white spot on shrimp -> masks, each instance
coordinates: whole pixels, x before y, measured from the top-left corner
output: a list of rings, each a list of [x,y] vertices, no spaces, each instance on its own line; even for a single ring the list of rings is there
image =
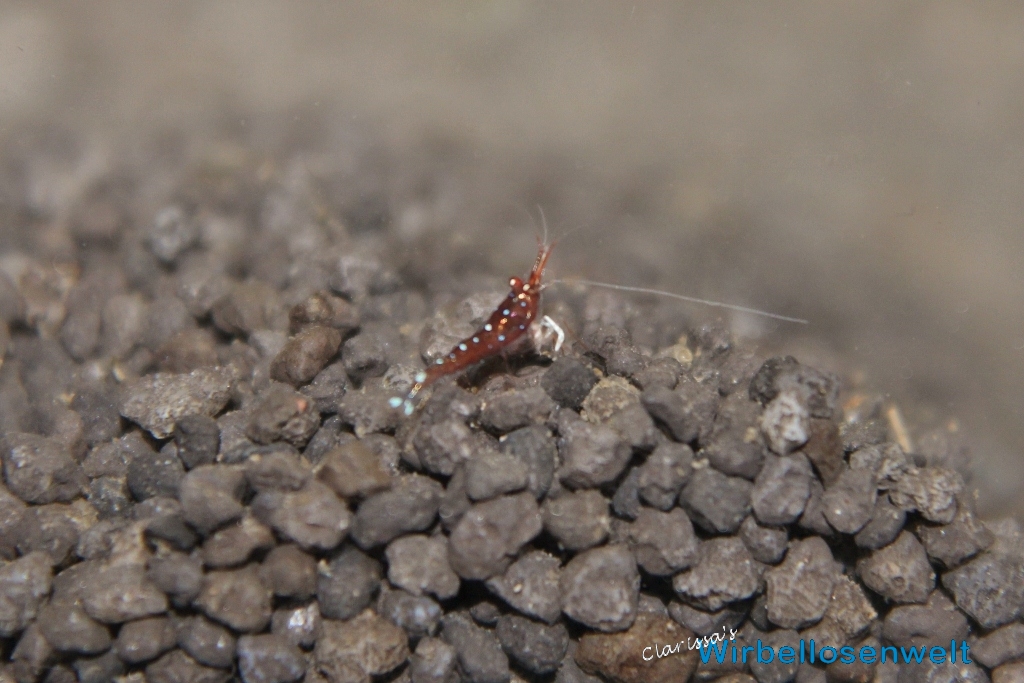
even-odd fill
[[[526,327],[525,324],[520,324],[518,329],[525,330]]]
[[[521,307],[525,307],[527,306],[527,302],[526,301],[522,301],[520,304]]]
[[[456,358],[456,354],[454,352],[449,354],[449,358],[453,360]]]
[[[423,382],[425,381],[427,376],[425,372],[421,371],[415,375],[415,381],[418,382]]]
[[[445,361],[441,358],[439,358],[435,361],[437,365],[442,365],[444,362]]]
[[[466,351],[468,348],[466,344],[462,343],[460,343],[458,347],[460,351]]]
[[[501,314],[506,316],[510,314],[510,310],[508,309],[504,309]]]
[[[477,337],[473,337],[472,340],[473,343],[479,343],[479,338]]]
[[[499,335],[497,339],[498,339],[499,342],[501,342],[505,341],[505,335]]]
[[[493,329],[491,324],[489,323],[484,325],[484,330],[489,332],[490,331]]]
[[[388,402],[391,408],[397,408],[402,405],[404,399],[400,397],[391,397]]]

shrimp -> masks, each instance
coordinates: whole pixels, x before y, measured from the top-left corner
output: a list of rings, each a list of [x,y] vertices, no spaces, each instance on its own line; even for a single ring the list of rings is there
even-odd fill
[[[458,372],[478,362],[505,352],[524,337],[537,317],[542,289],[542,275],[555,243],[540,242],[536,260],[528,276],[524,279],[514,276],[509,281],[511,291],[492,313],[486,323],[472,335],[455,345],[447,355],[439,358],[425,370],[418,373],[415,378],[415,383],[405,398],[393,397],[389,403],[394,408],[403,407],[405,415],[411,415],[414,409],[414,398],[425,388],[442,377]],[[555,329],[560,341],[565,336],[551,320],[548,324]]]
[[[558,280],[542,284],[542,276],[555,242],[547,243],[545,229],[545,240],[538,239],[538,255],[526,280],[513,276],[509,281],[511,290],[480,329],[454,346],[446,356],[436,359],[435,363],[416,375],[414,384],[406,397],[393,397],[388,401],[392,408],[402,407],[405,415],[411,415],[415,407],[414,400],[421,391],[442,377],[458,372],[478,362],[508,351],[529,332],[538,315],[541,292],[545,287],[562,282]],[[653,294],[714,307],[718,307],[794,323],[807,324],[808,321],[746,307],[690,297],[665,291],[584,280],[574,279],[563,281],[630,292]],[[560,349],[565,336],[561,328],[548,316],[543,316],[541,325],[556,336],[555,353]]]

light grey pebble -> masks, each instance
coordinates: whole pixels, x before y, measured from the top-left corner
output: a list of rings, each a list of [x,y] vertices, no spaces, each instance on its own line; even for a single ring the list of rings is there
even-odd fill
[[[504,651],[517,664],[533,674],[542,675],[554,672],[558,667],[565,654],[568,644],[569,636],[565,626],[561,623],[549,625],[538,622],[514,614],[499,616],[495,632]]]
[[[625,545],[617,544],[591,549],[578,554],[563,569],[559,583],[562,596],[563,611],[570,618],[590,628],[606,632],[623,631],[631,626],[636,617],[640,583],[640,577],[633,555]]]
[[[934,522],[948,524],[954,519],[957,510],[956,497],[964,488],[963,478],[956,471],[938,467],[927,467],[918,469],[912,469],[905,473],[897,480],[895,488],[890,491],[889,495],[894,504],[908,511],[918,510],[925,519]]]
[[[380,587],[382,571],[380,563],[350,545],[328,563],[324,562],[319,566],[316,584],[316,594],[320,604],[321,613],[328,619],[349,619],[360,613],[370,604]]]
[[[239,672],[244,683],[289,683],[299,680],[304,675],[306,668],[306,660],[301,650],[281,636],[272,634],[244,635],[238,639],[237,650]]]
[[[257,519],[270,526],[279,534],[305,548],[316,548],[327,550],[336,547],[348,532],[352,518],[351,512],[329,487],[312,479],[300,491],[288,492],[269,490],[256,496],[252,503],[252,510]]]
[[[507,433],[526,426],[545,422],[555,407],[555,403],[540,386],[522,389],[517,389],[490,396],[485,400],[479,419],[482,425],[489,430],[500,433]]]
[[[835,561],[826,542],[820,538],[813,537],[791,543],[782,565],[768,570],[766,574],[768,619],[773,623],[784,628],[802,628],[818,621],[825,614],[836,582],[841,574],[841,565]]]
[[[454,597],[459,591],[460,579],[450,567],[448,559],[448,543],[445,536],[430,537],[420,534],[398,537],[387,546],[385,553],[388,563],[388,579],[394,585],[406,590],[414,595],[429,593],[442,600]]]
[[[509,567],[501,576],[496,576],[487,580],[487,587],[512,607],[525,615],[535,617],[549,623],[554,623],[561,614],[559,583],[561,570],[559,560],[545,551],[534,550],[526,553]]]
[[[487,500],[501,494],[514,492],[524,489],[528,482],[528,473],[526,465],[514,456],[490,450],[478,454],[466,462],[466,491],[469,498],[475,501]]]
[[[996,549],[988,551],[955,569],[942,575],[942,584],[953,596],[958,607],[974,619],[984,628],[994,628],[1009,623],[1024,613],[1024,560],[1019,551],[1007,552]]]
[[[640,567],[652,575],[666,576],[688,568],[696,562],[698,557],[698,540],[694,532],[692,524],[684,511],[678,507],[666,512],[644,507],[634,522],[625,526],[625,535]]]
[[[244,471],[239,466],[211,465],[200,465],[191,470],[183,477],[178,493],[186,521],[202,533],[206,534],[227,523],[239,519],[244,511],[241,501],[247,489]]]
[[[441,606],[434,600],[426,596],[415,596],[403,590],[390,590],[383,593],[378,606],[378,612],[398,627],[404,629],[410,639],[422,638],[436,634],[443,612]]]
[[[240,569],[208,572],[204,578],[203,587],[195,602],[196,606],[212,619],[220,622],[239,632],[259,632],[269,625],[272,609],[272,592],[261,580],[256,565],[249,565]]]
[[[199,369],[186,374],[158,373],[140,378],[131,382],[124,388],[120,405],[120,414],[147,429],[155,438],[162,439],[171,436],[177,419],[187,415],[201,415],[214,416],[226,406],[229,400],[232,377],[227,369]]]
[[[752,515],[744,520],[739,529],[739,535],[757,561],[768,564],[777,564],[783,557],[787,549],[788,535],[785,529],[767,527],[759,525]]]
[[[445,616],[442,621],[441,639],[456,649],[460,673],[471,683],[509,683],[510,677],[509,662],[497,638],[493,633],[478,626],[462,613],[456,612]]]
[[[352,524],[351,537],[361,548],[368,548],[385,544],[405,533],[424,531],[432,525],[437,515],[443,492],[441,485],[432,479],[419,475],[406,475],[397,478],[391,489],[365,499],[359,506]]]
[[[65,446],[58,441],[33,434],[19,433],[10,433],[3,436],[3,459],[5,480],[10,491],[26,502],[38,504],[69,501],[80,495],[87,482],[84,472]]]
[[[800,447],[808,441],[810,416],[803,393],[794,389],[788,389],[779,392],[766,406],[761,421],[761,429],[770,448],[779,455],[785,455]]]
[[[84,579],[81,598],[86,612],[93,618],[104,623],[117,624],[150,616],[163,614],[167,611],[168,603],[166,596],[156,585],[147,578],[145,568],[134,564],[97,564]]]
[[[901,533],[893,543],[874,551],[868,556],[857,561],[857,572],[866,586],[888,599],[898,603],[920,603],[925,601],[935,585],[936,577],[923,546],[912,533],[906,531]]]
[[[320,632],[322,620],[317,601],[312,601],[307,604],[294,607],[283,607],[275,610],[271,619],[271,631],[296,646],[306,649],[313,647]]]
[[[729,603],[748,598],[756,592],[760,585],[762,568],[753,558],[740,539],[734,537],[710,539],[701,544],[696,565],[691,569],[676,575],[673,579],[673,588],[681,597],[697,607],[710,611],[717,611]]]
[[[541,512],[544,529],[556,539],[562,547],[574,551],[581,551],[599,544],[607,538],[611,528],[611,519],[609,511],[609,501],[597,490],[588,489],[574,492],[567,492],[556,498],[547,498],[541,506]]]
[[[649,505],[666,512],[672,508],[682,487],[692,475],[693,452],[688,445],[669,442],[665,442],[655,448],[640,468],[638,481],[640,498]]]
[[[225,627],[202,616],[191,616],[179,621],[176,630],[178,646],[203,665],[219,668],[228,668],[233,667],[237,643],[237,637]]]
[[[768,457],[755,481],[751,494],[752,509],[759,522],[769,525],[785,525],[796,521],[803,512],[810,493],[810,482],[814,475],[809,461],[804,455],[799,453],[791,456],[781,457]]]
[[[499,444],[500,450],[517,458],[525,465],[527,473],[527,488],[539,500],[546,494],[552,483],[557,455],[555,441],[548,429],[541,425],[531,425],[514,431],[506,435]]]
[[[630,445],[624,442],[616,431],[604,425],[595,425],[577,418],[566,417],[560,419],[559,430],[561,437],[559,443],[559,454],[562,462],[556,474],[562,483],[572,488],[582,488],[597,487],[615,480],[622,473],[629,462],[632,452]]]
[[[473,506],[464,514],[453,529],[449,538],[449,558],[452,568],[462,577],[468,579],[485,579],[505,571],[519,549],[538,534],[542,528],[541,516],[535,500],[531,494],[524,492],[519,494],[502,496]]]
[[[151,617],[125,623],[120,628],[114,647],[115,652],[126,664],[133,665],[153,660],[177,645],[177,632],[174,624],[168,617]]]
[[[825,489],[822,498],[822,505],[826,519],[839,533],[857,534],[870,520],[874,511],[877,494],[876,483],[873,474],[867,470],[847,469],[840,474],[838,480]]]
[[[457,664],[457,653],[454,647],[437,638],[427,637],[420,640],[416,647],[415,651],[410,657],[410,674],[412,683],[457,683],[458,677],[456,670]]]
[[[685,509],[693,522],[710,533],[731,533],[736,531],[743,520],[750,512],[752,483],[739,477],[729,477],[706,465],[696,471],[684,487],[680,495],[680,506]]]
[[[112,643],[110,632],[106,626],[93,619],[76,603],[69,601],[51,602],[40,609],[36,622],[43,635],[54,648],[62,652],[81,654],[96,654],[106,651]]]
[[[888,495],[882,495],[877,497],[871,518],[868,522],[854,537],[855,542],[858,547],[872,550],[880,548],[892,542],[904,527],[907,511],[893,505],[890,501]]]

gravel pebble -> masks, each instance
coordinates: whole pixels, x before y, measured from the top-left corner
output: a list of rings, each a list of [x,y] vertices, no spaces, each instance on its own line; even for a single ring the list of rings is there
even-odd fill
[[[215,460],[220,444],[220,431],[216,420],[207,415],[185,415],[176,420],[173,436],[178,449],[177,454],[186,468],[190,470],[201,465],[212,464]]]
[[[575,661],[583,671],[601,675],[604,679],[622,683],[686,683],[697,667],[699,659],[698,652],[686,650],[686,641],[694,635],[668,618],[645,614],[640,614],[631,628],[623,632],[614,634],[588,633],[581,638],[574,656]],[[644,653],[651,657],[652,651],[644,648],[673,646],[682,643],[678,654],[649,661],[644,661]]]
[[[871,520],[875,507],[877,492],[874,476],[867,470],[848,469],[842,472],[833,484],[826,488],[822,496],[822,505],[825,517],[831,526],[841,533],[854,534],[860,531]]]
[[[946,572],[942,577],[942,584],[953,596],[958,607],[974,619],[984,628],[995,628],[1020,617],[1024,610],[1024,560],[1019,553],[1011,554],[990,551],[982,554],[956,569]]]
[[[379,589],[381,583],[382,569],[379,562],[353,547],[347,547],[336,557],[329,562],[323,562],[319,565],[316,583],[316,594],[320,604],[321,613],[328,619],[350,619],[364,610],[371,602]]]
[[[147,666],[145,670],[145,683],[179,683],[183,681],[189,681],[193,683],[224,683],[228,678],[228,672],[209,668],[200,664],[182,651],[176,649],[164,655],[159,659]]]
[[[547,493],[553,480],[557,451],[555,441],[548,429],[541,425],[531,425],[514,431],[506,435],[499,444],[501,452],[514,456],[525,466],[527,477],[526,488],[539,500]]]
[[[809,440],[810,414],[803,400],[806,396],[795,390],[783,390],[766,405],[761,422],[761,429],[770,448],[779,455],[785,455],[805,444]]]
[[[138,502],[157,496],[176,497],[185,474],[185,470],[172,442],[171,444],[157,452],[146,446],[137,450],[132,456],[128,464],[126,481],[129,490]]]
[[[442,621],[441,639],[456,650],[459,671],[463,678],[471,683],[510,683],[509,661],[497,638],[493,633],[478,626],[462,613],[457,612],[445,616]]]
[[[3,459],[5,480],[10,491],[26,502],[38,504],[70,501],[79,495],[88,483],[84,473],[67,448],[54,439],[50,439],[32,434],[9,433],[3,436]]]
[[[768,618],[771,622],[783,628],[802,628],[821,619],[829,604],[833,589],[841,574],[841,566],[834,560],[830,548],[822,539],[814,537],[792,543],[782,564],[766,572]]]
[[[409,653],[406,635],[401,629],[371,611],[367,610],[347,621],[324,620],[321,635],[318,639],[313,654],[316,666],[326,672],[329,680],[343,680],[332,674],[353,666],[367,676],[379,676],[394,670],[408,660]]]
[[[581,551],[599,544],[607,538],[611,527],[611,518],[609,512],[609,501],[598,491],[590,489],[574,492],[568,492],[556,498],[547,498],[541,507],[541,513],[544,530],[553,536],[563,548],[574,551]]]
[[[132,665],[150,661],[156,658],[173,648],[177,646],[177,633],[174,625],[168,617],[153,617],[125,623],[120,629],[114,646],[114,650],[119,658],[127,664]]]
[[[676,508],[667,513],[649,508],[643,508],[633,523],[625,525],[625,537],[637,560],[638,565],[650,574],[657,576],[666,576],[690,567],[698,560],[698,540],[694,533],[692,524],[682,509]]]
[[[359,385],[369,378],[383,376],[387,371],[390,365],[387,351],[387,340],[381,337],[376,328],[365,329],[362,333],[348,339],[342,346],[342,361],[349,377]]]
[[[308,383],[316,377],[337,353],[342,341],[342,335],[338,330],[328,327],[314,325],[306,327],[290,338],[269,366],[271,379],[297,386]]]
[[[331,450],[324,455],[318,464],[316,470],[317,479],[326,484],[343,499],[362,498],[381,492],[390,487],[392,480],[390,473],[382,466],[380,458],[360,441],[350,441]]]
[[[172,436],[177,419],[189,415],[201,415],[214,416],[224,408],[230,398],[232,379],[229,371],[222,369],[198,369],[186,374],[159,373],[134,380],[124,387],[119,409],[121,415],[145,428],[158,440]]]
[[[451,476],[457,467],[470,461],[476,453],[492,450],[492,443],[487,436],[474,432],[460,418],[450,418],[434,424],[422,424],[413,435],[412,440],[421,467],[428,472],[444,476]]]
[[[532,495],[524,492],[519,494],[503,496],[472,506],[460,519],[449,536],[449,562],[456,573],[467,579],[486,579],[505,571],[520,548],[540,533],[542,526],[541,514]]]
[[[278,443],[254,449],[244,463],[245,476],[250,488],[258,492],[273,490],[295,491],[301,489],[312,476],[312,465],[290,445]]]
[[[776,564],[781,561],[787,550],[788,535],[785,529],[772,528],[759,525],[753,516],[746,518],[740,527],[739,532],[740,537],[757,561],[768,564]]]
[[[78,683],[105,683],[125,674],[124,664],[112,650],[101,655],[93,657],[79,657],[74,660],[73,666]]]
[[[939,526],[920,524],[916,527],[915,532],[924,546],[929,557],[947,568],[955,567],[989,546],[994,542],[994,537],[975,516],[969,506],[962,501],[959,502],[956,516],[950,524]]]
[[[574,358],[564,356],[555,360],[545,373],[541,380],[541,386],[556,403],[566,408],[578,410],[584,400],[598,380],[593,371],[588,367]]]
[[[253,519],[250,515],[246,515],[237,523],[221,528],[206,539],[201,548],[201,554],[205,566],[211,568],[227,568],[245,563],[255,552],[268,550],[274,546],[276,541],[270,528]]]
[[[684,375],[674,391],[660,385],[642,392],[641,401],[644,407],[653,418],[665,425],[675,440],[682,443],[691,443],[697,440],[703,442],[712,431],[715,412],[718,402],[716,393]]]
[[[612,498],[612,508],[617,516],[627,519],[635,519],[641,510],[641,502],[639,496],[639,483],[640,467],[631,467],[618,485]]]
[[[320,633],[322,621],[317,602],[316,601],[297,607],[285,607],[274,610],[271,621],[271,631],[297,647],[308,649],[313,647]]]
[[[385,553],[388,563],[388,578],[391,583],[415,595],[427,592],[442,600],[454,597],[459,591],[460,579],[450,567],[448,559],[448,540],[443,536],[430,537],[417,534],[400,537],[391,542],[387,547]]]
[[[680,506],[684,508],[693,522],[706,531],[719,534],[735,532],[743,520],[751,511],[751,493],[753,486],[750,481],[737,477],[729,477],[710,467],[705,466],[696,470],[680,493]]]
[[[359,546],[366,549],[387,543],[405,533],[424,531],[432,525],[437,515],[443,491],[440,484],[432,479],[419,475],[404,475],[395,480],[390,490],[379,493],[366,499],[359,505],[352,524],[351,536]]]
[[[883,637],[888,641],[902,647],[912,647],[929,646],[954,640],[961,640],[967,637],[969,630],[968,621],[950,600],[940,591],[934,591],[923,605],[904,605],[895,607],[885,616],[882,632]],[[971,655],[975,655],[973,645]]]
[[[770,456],[757,476],[751,494],[752,509],[759,522],[768,525],[785,525],[796,521],[802,514],[810,494],[810,484],[813,474],[810,463],[806,457],[799,453],[791,456],[779,457]]]
[[[560,420],[559,429],[560,434],[559,449],[561,464],[556,474],[562,483],[572,488],[584,488],[597,487],[615,480],[623,472],[631,457],[631,447],[624,442],[616,431],[604,425],[595,425],[577,418]]]
[[[663,511],[669,511],[675,503],[682,486],[687,482],[692,474],[693,451],[686,445],[667,442],[656,447],[639,469],[639,496],[644,503]]]
[[[226,628],[202,616],[194,616],[183,619],[178,625],[176,630],[178,646],[197,661],[207,666],[218,668],[229,668],[233,666],[237,642],[236,637]]]
[[[566,652],[569,639],[568,632],[563,624],[547,625],[516,615],[505,615],[498,618],[495,632],[504,651],[515,663],[532,673],[542,675],[554,672],[558,667]]]
[[[262,582],[256,565],[249,565],[240,569],[208,572],[204,578],[203,587],[194,604],[208,616],[240,632],[260,632],[270,623],[272,594],[269,588]]]
[[[360,320],[358,308],[342,298],[335,296],[324,290],[315,292],[301,302],[293,306],[289,311],[289,321],[292,332],[297,332],[309,325],[322,325],[336,329],[343,335],[358,328]]]
[[[555,403],[541,387],[534,387],[507,391],[487,397],[480,413],[480,424],[489,430],[500,433],[507,433],[526,426],[545,422],[555,407]]]
[[[159,588],[147,578],[145,570],[142,566],[131,564],[112,564],[110,565],[97,565],[94,570],[89,572],[82,590],[82,600],[85,611],[93,618],[104,623],[115,624],[161,614],[167,611],[168,605],[167,598]]]
[[[166,594],[174,605],[180,608],[190,604],[199,594],[202,587],[203,574],[201,561],[197,558],[178,552],[171,552],[164,555],[151,558],[148,563],[146,578],[162,592]]]
[[[455,683],[459,680],[456,672],[457,662],[457,653],[454,647],[437,638],[428,637],[421,639],[417,645],[414,653],[410,656],[409,665],[410,675],[412,683]]]
[[[280,636],[272,634],[246,635],[239,638],[237,645],[238,666],[242,679],[245,683],[290,683],[298,680],[304,675],[306,668],[306,661],[300,649]]]
[[[538,618],[548,623],[554,623],[561,614],[561,608],[559,587],[560,573],[560,561],[546,552],[535,550],[526,553],[506,570],[504,574],[487,580],[487,587],[512,607],[525,615]]]
[[[892,542],[903,528],[906,518],[906,511],[893,505],[890,501],[888,495],[882,495],[877,498],[870,520],[856,535],[854,539],[858,547],[869,549],[878,549]]]
[[[1024,658],[1024,624],[1014,622],[1000,628],[981,638],[971,647],[971,656],[986,667],[995,668],[1009,661]]]
[[[804,393],[809,412],[814,417],[830,419],[836,411],[839,391],[839,381],[835,376],[827,374],[801,364],[791,356],[777,356],[765,361],[751,380],[749,387],[750,398],[766,405],[786,389],[799,389]]]
[[[275,596],[300,600],[305,600],[312,596],[316,590],[317,566],[315,558],[295,545],[285,544],[276,546],[268,552],[259,569],[262,580],[271,590]]]
[[[36,623],[46,640],[57,650],[68,653],[85,654],[97,654],[105,651],[111,646],[112,640],[110,633],[106,626],[93,619],[78,605],[72,602],[50,602],[39,610]]]
[[[228,286],[227,294],[214,303],[211,310],[213,322],[223,333],[234,336],[244,336],[261,329],[283,329],[286,325],[286,321],[283,317],[277,292],[267,283],[254,279]]]
[[[690,570],[677,574],[673,579],[672,585],[678,595],[695,606],[710,611],[717,611],[728,603],[747,598],[756,592],[760,584],[761,568],[739,538],[713,538],[701,544],[696,565]]]
[[[240,518],[244,510],[241,500],[247,489],[244,471],[240,467],[216,465],[199,465],[183,476],[178,492],[186,522],[205,535],[221,526]]]
[[[895,489],[890,491],[889,495],[894,504],[908,511],[917,510],[926,519],[933,522],[948,524],[954,519],[957,510],[956,497],[963,489],[964,483],[960,474],[952,470],[936,467],[926,467],[908,471],[897,480]]]
[[[902,532],[893,543],[874,551],[869,556],[857,561],[857,572],[867,587],[888,599],[898,603],[920,603],[925,601],[935,585],[935,576],[923,547],[914,535],[909,532]]]
[[[562,598],[563,611],[570,618],[590,628],[606,632],[627,630],[636,618],[640,581],[634,557],[626,546],[617,544],[592,549],[578,554],[564,567],[559,582]]]
[[[10,656],[13,672],[14,681],[32,683],[40,678],[43,672],[56,663],[57,653],[44,637],[37,624],[31,624],[22,633]]]
[[[261,394],[251,412],[245,434],[257,444],[269,444],[279,440],[284,441],[298,448],[303,448],[320,426],[320,417],[311,401],[285,384],[275,383]]]
[[[304,548],[330,549],[336,547],[348,532],[353,515],[329,487],[312,479],[300,491],[288,492],[273,490],[262,492],[252,501],[252,513],[257,519],[273,528],[278,534]]]
[[[515,492],[524,489],[528,482],[528,473],[527,466],[515,456],[499,452],[485,451],[467,461],[465,465],[466,479],[466,493],[472,501],[486,500],[502,494]]]
[[[415,596],[402,590],[382,590],[382,595],[377,605],[377,610],[381,615],[406,632],[411,640],[436,634],[443,612],[442,607],[434,600],[426,596]]]

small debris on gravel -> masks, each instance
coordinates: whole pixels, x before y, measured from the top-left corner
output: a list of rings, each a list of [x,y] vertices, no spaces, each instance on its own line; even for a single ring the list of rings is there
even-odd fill
[[[401,404],[420,371],[484,324],[506,291],[492,290],[468,263],[480,261],[432,231],[431,187],[458,198],[445,182],[407,176],[354,147],[342,170],[325,157],[219,154],[196,165],[192,154],[148,154],[145,174],[110,154],[75,171],[79,190],[55,193],[43,206],[24,187],[63,187],[68,179],[0,180],[9,226],[0,245],[0,633],[8,662],[0,664],[0,681],[326,683],[670,683],[835,683],[1024,680],[1024,532],[1014,520],[981,520],[975,511],[966,435],[931,421],[935,410],[915,410],[785,355],[770,358],[730,334],[727,324],[686,318],[673,306],[612,293],[545,292],[541,311],[566,327],[562,347],[518,348],[429,385],[406,414]],[[703,661],[687,641],[733,630],[738,646],[789,645],[801,639],[830,647],[945,647],[950,640],[968,642],[976,664],[815,663]],[[892,411],[923,419],[889,434]],[[46,168],[18,157],[9,168]]]

